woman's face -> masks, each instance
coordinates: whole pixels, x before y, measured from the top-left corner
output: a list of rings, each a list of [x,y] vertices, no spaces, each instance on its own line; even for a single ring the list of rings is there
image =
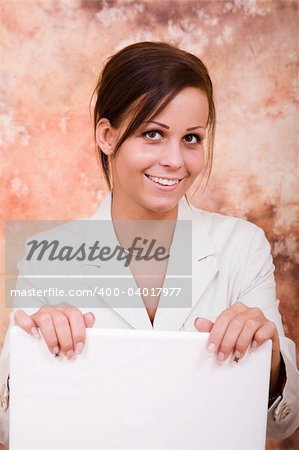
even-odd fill
[[[205,138],[205,130],[208,118],[208,102],[206,94],[198,88],[192,87],[186,87],[178,94],[153,121],[146,123],[146,128],[127,139],[121,146],[115,155],[111,156],[111,162],[113,185],[113,197],[112,212],[116,218],[171,219],[176,218],[178,203],[203,169],[204,163],[203,139]],[[116,140],[120,137],[131,117],[118,129],[114,130]]]

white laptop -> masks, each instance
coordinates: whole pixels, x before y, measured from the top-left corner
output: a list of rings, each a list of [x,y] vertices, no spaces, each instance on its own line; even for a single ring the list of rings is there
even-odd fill
[[[10,410],[10,450],[34,450],[149,449],[256,450],[265,449],[266,424],[271,351],[271,345],[269,341],[260,348],[250,352],[238,364],[231,358],[220,366],[206,351],[208,333],[166,331],[102,329],[87,329],[87,345],[82,354],[69,361],[63,357],[56,358],[50,354],[43,340],[36,340],[17,327],[12,327],[11,335]]]

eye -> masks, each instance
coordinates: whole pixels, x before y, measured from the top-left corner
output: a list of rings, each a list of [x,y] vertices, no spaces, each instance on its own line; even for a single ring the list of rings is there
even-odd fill
[[[198,144],[202,142],[203,138],[200,135],[196,134],[188,134],[184,137],[187,143],[195,144],[198,143]]]
[[[161,140],[159,139],[162,137],[162,133],[160,131],[156,130],[149,130],[143,133],[142,132],[142,136],[144,136],[148,138],[153,141]]]

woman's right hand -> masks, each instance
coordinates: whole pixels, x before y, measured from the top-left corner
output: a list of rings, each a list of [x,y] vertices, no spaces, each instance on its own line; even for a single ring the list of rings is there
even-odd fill
[[[69,360],[75,353],[80,354],[84,348],[86,336],[86,328],[92,328],[95,322],[95,317],[91,311],[84,314],[78,309],[66,303],[49,307],[42,307],[35,313],[30,316],[23,310],[17,310],[14,315],[15,323],[29,334],[37,338],[40,338],[39,329],[51,353],[57,356],[61,351]]]

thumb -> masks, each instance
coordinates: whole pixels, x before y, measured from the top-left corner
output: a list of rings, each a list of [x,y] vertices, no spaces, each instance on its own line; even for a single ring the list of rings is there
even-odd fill
[[[83,316],[86,328],[92,328],[94,325],[95,321],[95,317],[93,313],[91,312],[87,312],[89,313],[85,313]]]
[[[214,323],[211,321],[207,319],[199,317],[198,316],[195,320],[194,324],[196,329],[201,332],[209,332],[212,330]]]

